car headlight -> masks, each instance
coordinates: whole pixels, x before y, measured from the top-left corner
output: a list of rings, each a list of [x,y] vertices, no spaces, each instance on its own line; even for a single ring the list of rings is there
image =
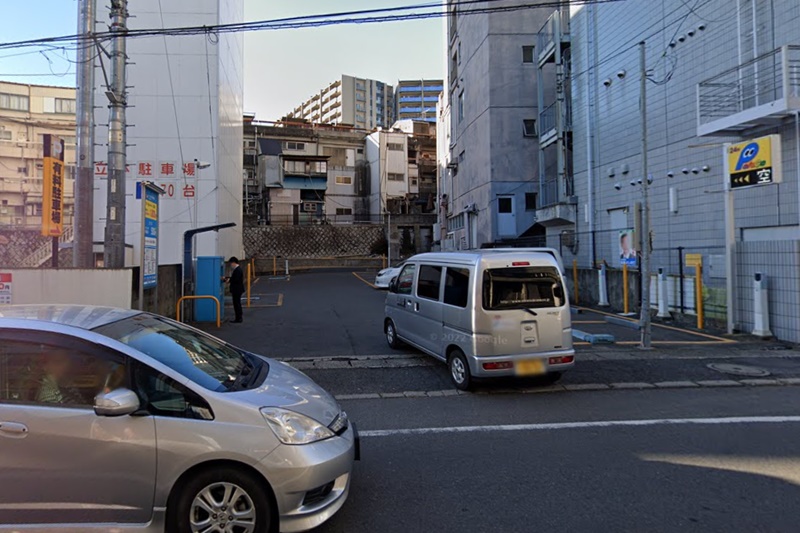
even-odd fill
[[[295,412],[280,408],[268,407],[260,410],[267,423],[276,436],[283,444],[294,445],[308,444],[330,438],[336,434],[324,425],[309,417]]]
[[[380,271],[379,271],[377,275],[380,276],[382,276],[387,273],[387,270],[382,270]]]

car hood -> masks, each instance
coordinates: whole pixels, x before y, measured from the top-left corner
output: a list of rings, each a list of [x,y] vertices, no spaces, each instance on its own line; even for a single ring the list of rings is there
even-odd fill
[[[258,388],[236,392],[238,398],[258,407],[279,407],[300,413],[328,426],[342,412],[334,397],[318,385],[310,378],[301,372],[284,363],[263,357],[267,361],[270,367],[266,380]]]

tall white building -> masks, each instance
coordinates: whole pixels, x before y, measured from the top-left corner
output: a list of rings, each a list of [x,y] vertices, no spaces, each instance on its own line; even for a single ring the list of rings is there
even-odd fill
[[[371,130],[378,127],[387,127],[394,122],[394,95],[392,86],[376,80],[343,75],[340,79],[336,80],[290,112],[286,117],[300,119],[314,123],[351,125],[357,128]]]
[[[155,182],[167,192],[161,199],[159,264],[181,264],[184,231],[233,221],[238,227],[198,235],[195,246],[196,255],[242,255],[243,121],[243,38],[238,32],[180,37],[160,36],[127,39],[128,66],[127,161],[126,245],[134,252],[125,254],[138,264],[141,223],[141,203],[136,197],[136,183],[145,180]],[[129,3],[128,29],[204,26],[241,22],[243,18],[243,0],[145,0]],[[95,115],[96,131],[94,230],[94,242],[103,242],[106,214],[108,129],[104,80],[98,68]],[[209,163],[209,167],[201,169],[195,161]]]

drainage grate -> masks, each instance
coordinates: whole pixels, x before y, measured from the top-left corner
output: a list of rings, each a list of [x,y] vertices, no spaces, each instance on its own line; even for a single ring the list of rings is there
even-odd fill
[[[707,365],[708,368],[726,374],[751,377],[762,377],[769,376],[770,372],[765,369],[757,367],[725,363],[712,363]]]

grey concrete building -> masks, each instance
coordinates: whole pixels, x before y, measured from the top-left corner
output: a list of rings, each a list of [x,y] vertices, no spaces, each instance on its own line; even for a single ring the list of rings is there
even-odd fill
[[[310,98],[288,113],[286,118],[302,119],[312,123],[349,125],[357,128],[369,130],[379,127],[389,127],[394,121],[394,92],[392,86],[377,80],[344,75],[340,78],[320,90]]]
[[[646,39],[648,144],[651,234],[653,269],[661,268],[671,276],[667,296],[671,310],[693,314],[697,308],[691,278],[696,270],[685,266],[687,254],[699,254],[703,262],[703,301],[707,315],[727,321],[731,330],[751,332],[755,326],[753,287],[755,272],[764,274],[771,292],[768,313],[773,334],[782,339],[800,342],[800,189],[800,97],[800,4],[792,1],[750,0],[707,0],[692,4],[679,0],[630,0],[626,2],[586,6],[571,19],[573,174],[576,215],[574,225],[546,227],[547,243],[561,247],[567,262],[577,259],[582,267],[590,268],[603,261],[619,269],[621,232],[638,228],[636,213],[642,200],[643,160],[640,102],[639,41]],[[770,135],[777,152],[769,155],[766,143],[758,143],[759,154],[750,141]],[[731,216],[726,218],[727,187],[744,185],[733,192]],[[730,223],[732,243],[726,246],[726,228]],[[753,186],[762,177],[766,184]],[[651,294],[658,296],[654,283]]]
[[[532,8],[463,15],[455,3],[447,2],[448,16],[446,35],[448,55],[448,75],[445,81],[446,107],[439,115],[449,116],[450,138],[444,160],[440,162],[440,185],[441,215],[447,222],[441,236],[441,246],[444,250],[477,248],[483,245],[526,235],[535,223],[535,199],[538,188],[538,146],[533,126],[538,117],[536,79],[536,66],[533,56],[538,31],[551,13],[546,9]],[[519,5],[520,1],[501,0],[491,4],[497,7]]]

